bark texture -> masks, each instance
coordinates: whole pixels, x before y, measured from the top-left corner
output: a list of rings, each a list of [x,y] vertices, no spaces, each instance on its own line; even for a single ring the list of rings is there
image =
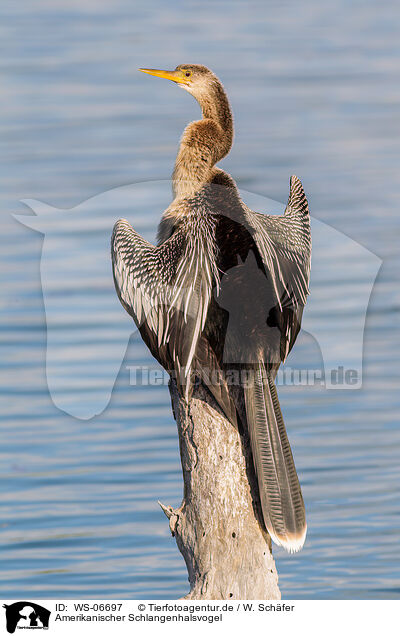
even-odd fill
[[[196,388],[188,408],[181,399],[174,383],[170,383],[171,401],[178,429],[184,484],[184,496],[181,506],[177,509],[160,504],[169,519],[170,529],[185,560],[189,576],[190,590],[185,599],[280,599],[277,570],[271,553],[271,542],[269,536],[259,523],[258,506],[254,474],[246,441],[223,415],[202,385]]]

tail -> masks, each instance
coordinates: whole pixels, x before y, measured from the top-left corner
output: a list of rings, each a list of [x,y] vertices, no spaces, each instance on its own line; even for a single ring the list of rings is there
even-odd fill
[[[247,422],[254,464],[259,486],[260,498],[265,525],[273,541],[290,552],[297,552],[303,547],[307,529],[304,504],[300,486],[278,399],[275,383],[272,376],[266,369],[263,362],[259,362],[255,370],[255,381],[252,386],[244,387]]]

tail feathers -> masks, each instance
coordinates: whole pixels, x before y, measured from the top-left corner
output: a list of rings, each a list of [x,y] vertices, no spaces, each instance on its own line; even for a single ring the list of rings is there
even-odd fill
[[[247,421],[255,469],[258,481],[262,509],[265,525],[273,541],[290,552],[300,551],[304,543],[307,529],[304,504],[293,458],[285,428],[274,381],[270,374],[266,371],[264,364],[260,362],[256,369],[254,386],[245,387],[245,398]]]

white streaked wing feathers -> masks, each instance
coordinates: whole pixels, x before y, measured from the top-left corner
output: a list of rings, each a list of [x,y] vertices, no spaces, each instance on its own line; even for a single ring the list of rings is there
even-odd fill
[[[213,279],[218,283],[218,272],[203,248],[201,233],[189,232],[185,233],[177,231],[171,238],[156,248],[144,239],[123,219],[115,224],[112,240],[112,255],[115,282],[118,294],[122,302],[130,311],[138,327],[145,323],[157,339],[158,347],[168,344],[175,368],[178,373],[184,368],[186,377],[190,372],[191,366],[199,337],[204,327],[211,298]],[[180,325],[183,320],[185,324],[185,332],[181,332]],[[189,382],[186,390],[189,391]]]

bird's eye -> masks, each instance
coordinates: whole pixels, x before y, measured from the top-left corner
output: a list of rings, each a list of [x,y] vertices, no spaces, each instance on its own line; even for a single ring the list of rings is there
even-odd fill
[[[186,71],[185,74],[186,77],[190,77],[192,73],[190,71]]]

